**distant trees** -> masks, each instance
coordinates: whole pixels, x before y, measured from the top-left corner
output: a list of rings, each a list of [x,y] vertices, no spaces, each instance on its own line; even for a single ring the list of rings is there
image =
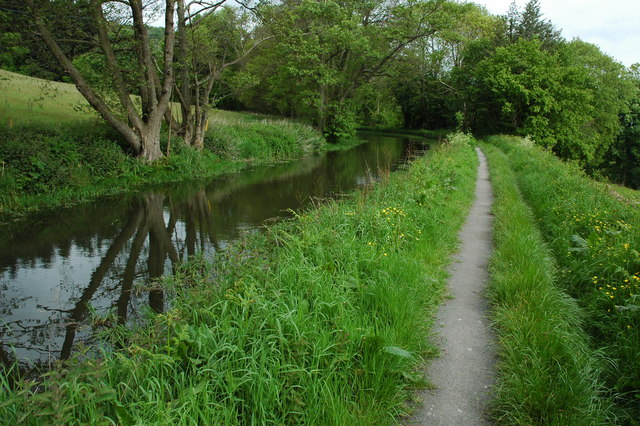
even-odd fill
[[[604,174],[614,180],[625,185],[638,189],[640,189],[640,64],[633,64],[628,71],[628,75],[634,86],[634,96],[628,100],[628,108],[620,112],[620,118],[621,128],[616,140],[605,155],[604,170]]]
[[[562,41],[560,32],[555,29],[550,21],[543,19],[543,15],[538,0],[531,0],[526,3],[524,10],[519,11],[514,1],[511,5],[509,10],[509,14],[514,16],[508,16],[508,21],[513,25],[512,30],[515,37],[511,39],[512,43],[518,39],[530,40],[537,39],[542,43],[545,48],[550,48]]]
[[[579,41],[564,44],[551,52],[545,51],[540,40],[520,39],[513,44],[497,48],[492,56],[480,62],[474,70],[480,94],[476,101],[492,108],[476,118],[476,125],[488,132],[506,132],[532,136],[538,144],[551,148],[561,157],[580,161],[584,165],[600,162],[605,151],[614,141],[617,133],[619,112],[626,108],[626,103],[631,93],[628,83],[622,77],[623,67],[601,53],[595,46]]]
[[[101,0],[60,0],[53,2],[26,0],[27,8],[16,3],[22,20],[31,23],[91,105],[127,139],[134,153],[150,161],[160,157],[159,136],[163,120],[191,146],[202,148],[210,109],[222,100],[237,107],[310,121],[331,140],[352,136],[359,125],[426,127],[459,127],[479,133],[506,132],[531,136],[539,144],[554,150],[560,157],[575,160],[594,171],[603,164],[621,164],[623,155],[633,155],[637,102],[637,82],[625,68],[592,45],[578,40],[567,42],[543,15],[538,0],[529,0],[521,10],[514,1],[504,16],[492,16],[481,5],[443,0],[355,0],[351,1],[281,0],[242,1],[208,0],[127,0],[120,2]],[[1,34],[0,60],[14,69],[30,48],[20,48],[21,32]],[[165,30],[148,28],[143,20],[152,10],[165,16]],[[7,28],[8,12],[0,8],[0,27]],[[171,98],[180,108],[168,108]]]
[[[24,1],[18,0],[3,0],[0,4],[0,68],[7,70],[45,79],[61,81],[65,76],[64,70],[48,52],[47,47],[32,29],[31,24],[31,18],[24,6]],[[52,30],[57,37],[69,40],[78,40],[86,33],[91,31],[88,19],[88,9],[79,3],[74,11],[75,19],[60,21]],[[71,59],[89,50],[92,47],[84,43],[72,43],[66,42],[61,47]],[[65,5],[54,3],[46,6],[50,13],[62,13]]]
[[[505,35],[497,34],[489,55],[474,64],[468,64],[472,68],[464,74],[473,78],[472,100],[483,112],[474,117],[472,127],[484,132],[506,132],[532,136],[537,143],[550,148],[563,158],[578,160],[583,166],[601,164],[608,148],[614,143],[619,127],[619,113],[624,110],[633,92],[622,65],[602,53],[596,46],[577,40],[570,42],[564,41],[550,23],[542,19],[537,0],[528,2],[523,12],[515,20],[511,17],[503,18]]]
[[[391,80],[390,85],[401,108],[406,125],[415,128],[425,127],[430,128],[452,127],[456,124],[455,113],[459,112],[463,115],[471,114],[467,109],[466,88],[472,80],[472,76],[461,78],[460,74],[462,70],[468,70],[467,63],[470,58],[470,46],[478,41],[492,38],[496,31],[499,22],[487,13],[485,9],[473,3],[459,4],[450,2],[443,5],[443,14],[446,22],[439,31],[418,41],[407,49],[392,68],[390,74]]]
[[[300,0],[284,0],[263,9],[267,24],[276,38],[257,53],[248,66],[248,70],[258,77],[259,83],[254,89],[245,93],[241,98],[248,106],[304,118],[312,122],[332,140],[352,134],[357,124],[356,112],[358,108],[352,102],[358,91],[375,78],[384,75],[393,61],[405,52],[408,46],[442,29],[444,0],[410,1],[384,1],[356,0],[348,2]]]

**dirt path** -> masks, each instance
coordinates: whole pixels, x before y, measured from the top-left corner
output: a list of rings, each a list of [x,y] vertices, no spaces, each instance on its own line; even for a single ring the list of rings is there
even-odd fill
[[[441,305],[434,327],[438,335],[436,339],[442,355],[432,362],[428,370],[428,378],[437,388],[423,392],[423,404],[407,424],[450,425],[477,425],[490,424],[486,416],[486,408],[495,379],[494,363],[496,358],[493,334],[487,317],[489,306],[482,293],[488,281],[487,265],[492,248],[491,233],[493,219],[490,211],[493,199],[486,159],[483,153],[476,148],[480,160],[475,200],[460,236],[461,248],[450,268],[449,293],[452,298]]]

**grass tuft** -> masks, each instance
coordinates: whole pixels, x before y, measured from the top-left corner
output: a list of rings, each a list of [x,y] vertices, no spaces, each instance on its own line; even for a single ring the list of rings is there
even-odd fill
[[[524,198],[531,207],[534,217],[549,248],[549,255],[557,266],[556,281],[559,287],[577,302],[580,322],[569,321],[570,327],[587,332],[589,348],[603,360],[596,366],[600,370],[607,396],[615,400],[615,413],[619,422],[633,422],[640,414],[640,352],[636,351],[640,343],[640,258],[637,253],[640,246],[640,213],[636,207],[620,200],[599,184],[590,179],[574,165],[563,163],[548,152],[521,144],[519,138],[497,137],[490,140],[506,153]],[[580,352],[573,348],[569,355]],[[583,378],[586,383],[594,380]]]

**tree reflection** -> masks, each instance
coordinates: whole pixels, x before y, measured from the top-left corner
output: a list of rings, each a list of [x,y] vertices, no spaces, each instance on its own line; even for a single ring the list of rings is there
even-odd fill
[[[227,176],[207,184],[185,183],[163,192],[157,191],[115,200],[104,200],[91,205],[55,213],[51,222],[38,221],[35,226],[21,230],[0,254],[0,346],[0,360],[5,364],[28,358],[32,364],[47,364],[53,359],[69,359],[77,343],[92,340],[92,315],[116,317],[119,325],[130,324],[142,317],[141,311],[162,312],[166,307],[166,295],[157,283],[158,278],[174,271],[177,264],[200,252],[220,251],[245,229],[255,227],[276,216],[285,216],[288,209],[298,209],[311,198],[322,198],[349,190],[359,183],[370,181],[379,170],[388,170],[409,151],[395,139],[381,138],[374,143],[351,151],[311,157],[299,161],[252,169],[241,174]]]

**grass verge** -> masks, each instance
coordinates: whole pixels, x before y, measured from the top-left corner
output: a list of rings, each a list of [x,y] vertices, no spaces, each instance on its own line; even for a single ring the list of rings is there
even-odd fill
[[[592,347],[598,350],[604,360],[602,376],[610,396],[615,399],[615,408],[619,423],[635,423],[640,416],[640,287],[640,211],[635,207],[619,200],[601,185],[591,180],[575,166],[563,163],[550,153],[525,143],[519,138],[497,137],[490,140],[505,152],[515,173],[519,187],[532,210],[558,267],[557,281],[568,294],[576,299],[583,314],[582,328],[588,333]]]
[[[490,267],[491,276],[489,295],[493,309],[493,319],[499,334],[500,348],[499,376],[493,408],[494,415],[500,424],[570,424],[593,425],[611,423],[609,402],[603,399],[603,388],[600,382],[597,360],[588,344],[588,337],[583,330],[580,311],[574,300],[556,286],[556,269],[552,256],[535,224],[531,211],[523,200],[506,156],[494,146],[483,144],[482,148],[488,157],[495,196],[495,228],[494,232],[495,248]]]
[[[472,148],[464,142],[436,147],[406,170],[389,176],[384,182],[341,201],[333,201],[245,240],[211,261],[195,259],[161,284],[176,295],[171,311],[151,317],[149,325],[136,331],[110,330],[108,337],[117,350],[105,351],[100,360],[75,360],[36,383],[25,380],[0,382],[0,417],[9,423],[97,423],[290,424],[377,424],[394,422],[406,409],[405,402],[413,387],[422,381],[417,369],[421,358],[435,352],[427,343],[431,316],[442,297],[450,255],[457,245],[457,235],[473,198],[477,158]]]

